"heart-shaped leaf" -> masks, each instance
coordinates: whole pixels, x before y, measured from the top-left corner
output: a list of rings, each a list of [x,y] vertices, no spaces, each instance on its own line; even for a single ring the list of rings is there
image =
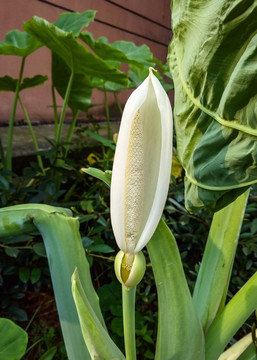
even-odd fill
[[[173,0],[172,5],[173,38],[169,51],[169,64],[173,76],[175,88],[175,123],[179,158],[186,172],[186,202],[188,209],[193,210],[200,207],[208,207],[213,210],[218,210],[232,201],[248,187],[257,181],[257,109],[256,105],[257,99],[257,1],[248,2],[240,0],[231,1],[201,0],[185,1]]]
[[[13,55],[25,57],[27,56],[42,46],[42,45],[37,39],[25,32],[22,32],[18,30],[14,30],[12,31],[11,31],[6,34],[6,38],[4,41],[0,41],[0,54],[5,55]]]

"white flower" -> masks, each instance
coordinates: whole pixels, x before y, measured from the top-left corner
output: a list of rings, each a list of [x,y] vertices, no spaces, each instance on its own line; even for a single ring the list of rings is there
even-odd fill
[[[172,112],[169,99],[161,84],[150,69],[149,75],[144,81],[130,96],[125,106],[120,127],[114,161],[111,184],[111,221],[116,241],[120,249],[126,254],[136,254],[145,246],[152,236],[161,217],[167,196],[170,178],[172,158]]]

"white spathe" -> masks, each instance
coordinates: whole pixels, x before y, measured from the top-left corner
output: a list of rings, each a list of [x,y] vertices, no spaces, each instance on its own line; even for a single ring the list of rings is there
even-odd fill
[[[111,184],[111,221],[117,244],[123,252],[134,254],[138,252],[147,244],[154,232],[161,217],[167,196],[170,178],[172,158],[172,132],[173,126],[171,105],[167,95],[159,81],[150,69],[149,75],[144,81],[130,96],[125,106],[120,127],[114,161]]]

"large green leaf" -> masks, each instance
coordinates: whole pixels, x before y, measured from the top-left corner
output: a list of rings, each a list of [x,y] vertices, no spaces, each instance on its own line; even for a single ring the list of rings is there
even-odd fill
[[[71,289],[71,277],[76,267],[81,275],[80,279],[88,300],[99,322],[105,329],[105,324],[101,312],[97,295],[92,284],[89,265],[86,258],[79,232],[79,222],[77,218],[73,218],[70,209],[60,208],[39,204],[26,204],[13,206],[0,209],[0,237],[22,234],[25,232],[29,233],[39,231],[43,238],[47,254],[59,317],[69,360],[89,360],[90,356],[84,342],[77,312],[73,299]]]
[[[92,359],[98,359],[107,360],[112,359],[119,360],[125,360],[124,356],[119,349],[112,340],[106,330],[100,322],[93,309],[80,281],[79,276],[77,269],[76,269],[72,277],[72,292],[73,296],[76,306],[84,339]]]
[[[0,41],[0,54],[7,55],[13,55],[25,57],[32,53],[33,52],[37,49],[43,45],[37,40],[37,39],[25,32],[22,32],[18,30],[14,30],[12,31],[11,31],[6,34],[6,38],[4,41]]]
[[[158,294],[158,330],[156,348],[155,360],[204,360],[204,339],[203,332],[186,280],[178,248],[174,237],[170,230],[163,220],[161,220],[152,238],[147,247],[152,265]]]
[[[256,105],[257,97],[257,1],[229,0],[186,0],[182,2],[178,0],[172,0],[172,17],[173,39],[169,49],[169,63],[175,86],[175,106],[174,110],[179,158],[186,172],[186,205],[191,210],[205,206],[215,210],[223,207],[233,200],[249,186],[257,181],[257,120],[257,109]]]
[[[35,16],[23,25],[24,29],[43,43],[47,47],[58,55],[75,74],[89,75],[119,83],[123,85],[127,85],[127,75],[114,68],[98,57],[93,54],[82,44],[75,37],[72,32],[67,32],[41,18]]]
[[[75,74],[73,79],[72,84],[71,90],[68,102],[69,107],[74,111],[76,110],[87,111],[91,105],[91,98],[93,89],[93,85],[89,77],[89,76],[81,74]],[[53,67],[52,76],[52,80],[55,87],[63,99],[66,93],[67,88],[71,74],[71,70],[61,58],[57,54],[53,52],[52,55],[52,69]]]
[[[28,339],[27,333],[25,331],[10,320],[4,318],[0,318],[0,360],[19,360],[24,354],[26,350]]]
[[[205,332],[206,332],[218,312],[222,311],[227,295],[227,291],[236,251],[240,232],[248,197],[248,191],[236,199],[235,201],[214,214],[203,257],[195,285],[193,298],[195,306]]]

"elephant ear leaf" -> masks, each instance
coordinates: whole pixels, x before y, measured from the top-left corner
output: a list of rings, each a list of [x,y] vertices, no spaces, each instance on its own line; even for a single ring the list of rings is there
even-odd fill
[[[191,211],[204,207],[216,211],[229,204],[252,184],[257,182],[257,21],[257,1],[229,0],[186,0],[182,2],[178,0],[172,0],[172,15],[173,37],[169,50],[169,55],[168,59],[175,86],[175,99],[174,114],[178,147],[178,156],[185,170],[185,184],[186,206]]]

